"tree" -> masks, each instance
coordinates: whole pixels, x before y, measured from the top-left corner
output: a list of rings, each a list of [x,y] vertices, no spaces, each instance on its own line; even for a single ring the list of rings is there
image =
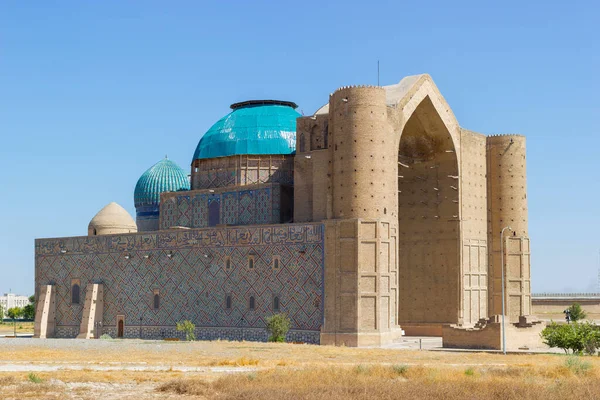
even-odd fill
[[[178,322],[176,326],[177,331],[184,332],[186,336],[186,341],[192,341],[196,340],[195,333],[194,334],[195,328],[195,326],[191,321],[187,320],[183,320],[185,321]]]
[[[16,338],[16,319],[20,317],[21,316],[23,311],[20,307],[14,307],[9,309],[8,308],[7,315],[9,318],[13,319],[14,331],[14,335]]]
[[[284,342],[291,325],[291,322],[288,316],[284,313],[279,313],[267,318],[267,330],[270,335],[267,341],[274,342]]]
[[[583,323],[563,324],[559,324],[553,322],[543,330],[541,334],[544,343],[550,347],[555,347],[564,350],[567,355],[570,349],[573,354],[581,354],[585,351],[587,354],[594,355],[600,344],[600,330],[595,325],[588,322]]]
[[[1,304],[0,305],[0,324],[2,324],[4,319],[4,310]]]
[[[584,311],[579,303],[573,303],[575,304],[571,305],[568,309],[570,313],[570,318],[572,322],[577,322],[577,321],[585,319],[587,316],[586,312]]]
[[[18,307],[15,307],[8,309],[7,314],[8,317],[14,320],[14,319],[19,318],[22,314],[22,309]]]
[[[35,295],[34,297],[33,295],[29,297],[29,302],[31,303],[23,307],[23,317],[26,319],[34,320],[35,318]]]

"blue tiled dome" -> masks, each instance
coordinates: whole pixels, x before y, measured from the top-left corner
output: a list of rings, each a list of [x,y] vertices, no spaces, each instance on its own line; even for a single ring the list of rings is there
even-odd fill
[[[233,111],[214,124],[204,135],[201,139],[194,154],[194,160],[248,154],[291,154],[295,151],[296,137],[296,118],[302,116],[294,109],[298,106],[292,102],[269,100],[253,100],[231,105]]]
[[[137,182],[134,193],[134,202],[136,208],[145,207],[157,207],[160,201],[160,193],[169,191],[190,190],[190,183],[186,172],[174,162],[166,158],[154,165],[144,172]]]

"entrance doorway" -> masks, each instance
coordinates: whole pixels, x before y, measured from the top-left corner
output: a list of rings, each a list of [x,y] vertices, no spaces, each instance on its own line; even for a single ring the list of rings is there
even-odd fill
[[[123,338],[124,336],[124,316],[117,316],[117,337],[119,338]]]

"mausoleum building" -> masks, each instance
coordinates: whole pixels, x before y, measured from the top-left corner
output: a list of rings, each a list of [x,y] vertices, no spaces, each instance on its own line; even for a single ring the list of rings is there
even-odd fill
[[[444,335],[444,346],[497,348],[499,316],[504,308],[511,342],[516,346],[536,335],[540,325],[531,316],[530,242],[528,233],[525,137],[518,135],[487,136],[461,127],[447,103],[428,74],[405,77],[396,85],[343,87],[330,94],[328,102],[311,116],[300,116],[293,102],[269,100],[238,102],[202,136],[192,158],[190,175],[169,159],[161,160],[141,176],[134,190],[136,221],[116,203],[109,204],[91,220],[87,236],[36,240],[36,337],[93,338],[105,333],[115,337],[158,339],[178,336],[174,325],[183,319],[194,322],[198,339],[267,340],[266,318],[283,311],[293,322],[287,339],[311,343],[375,347],[395,341],[401,334]]]

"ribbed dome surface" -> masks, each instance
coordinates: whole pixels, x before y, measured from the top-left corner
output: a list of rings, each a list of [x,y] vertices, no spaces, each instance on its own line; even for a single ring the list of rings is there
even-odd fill
[[[296,118],[302,116],[294,110],[297,106],[293,103],[273,100],[254,100],[232,105],[233,111],[214,124],[204,135],[201,139],[194,154],[194,159],[201,159],[250,154],[290,154],[295,151],[296,137]]]
[[[189,178],[184,170],[171,160],[165,158],[154,165],[141,175],[136,185],[134,193],[134,199],[135,207],[154,205],[158,205],[160,201],[160,193],[169,191],[190,190],[190,185]]]

